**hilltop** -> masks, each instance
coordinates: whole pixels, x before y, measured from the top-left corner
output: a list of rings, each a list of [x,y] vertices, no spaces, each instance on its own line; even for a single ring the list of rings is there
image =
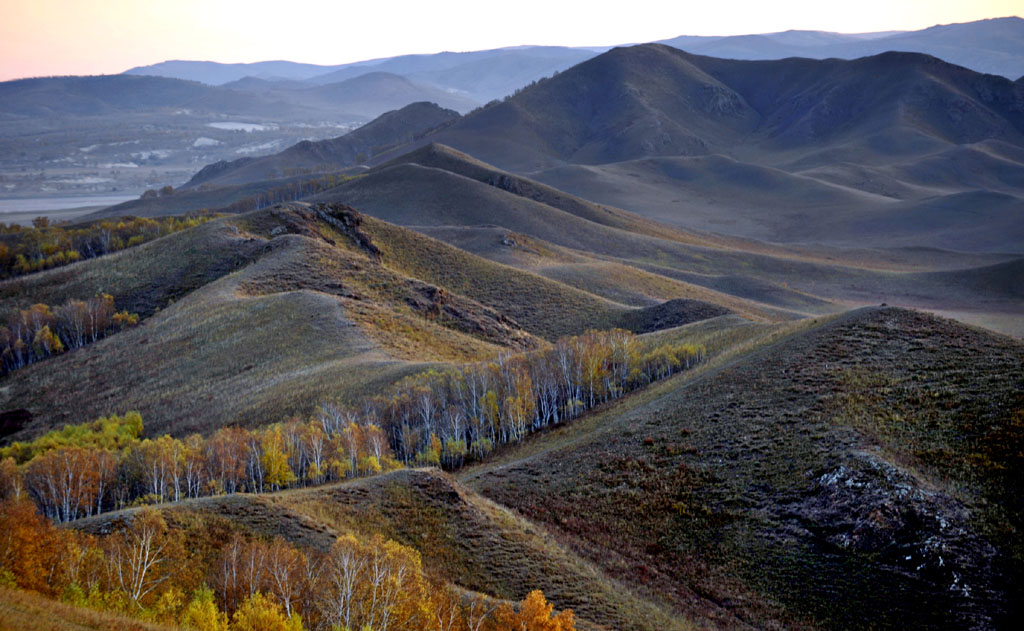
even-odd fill
[[[689,615],[712,618],[727,628],[775,626],[818,628],[1002,628],[1018,614],[1022,569],[1019,441],[1020,379],[1024,350],[1020,343],[921,314],[893,309],[871,309],[816,323],[804,323],[692,376],[683,375],[566,431],[540,438],[463,474],[465,484],[552,530],[556,539],[653,599],[665,599]]]
[[[430,469],[408,470],[330,485],[268,494],[203,498],[161,507],[170,522],[192,524],[225,519],[234,528],[323,550],[340,534],[381,534],[419,549],[425,561],[447,581],[470,592],[511,600],[527,586],[541,587],[558,607],[573,607],[583,629],[798,628],[1003,628],[1019,614],[1024,545],[1021,536],[1019,425],[1024,345],[943,319],[901,309],[875,308],[781,326],[709,321],[662,334],[707,344],[714,357],[708,365],[655,385],[575,421],[533,437],[453,476]],[[100,534],[138,508],[77,521],[76,527]]]
[[[684,169],[721,171],[721,175],[701,186],[732,197],[733,215],[723,215],[720,205],[698,206],[700,199],[687,198],[689,222],[701,216],[699,208],[740,235],[768,226],[812,241],[810,245],[776,244],[675,227],[659,213],[630,212],[614,205],[595,203],[521,174],[496,167],[450,147],[431,142],[400,156],[396,149],[381,154],[391,158],[307,199],[346,203],[383,220],[406,226],[493,261],[522,269],[621,303],[648,307],[670,299],[685,298],[714,303],[755,318],[787,318],[838,311],[840,303],[889,303],[950,312],[1019,334],[1011,314],[1020,308],[1020,284],[1009,273],[1019,256],[1000,254],[1005,243],[1019,233],[1014,197],[1002,194],[962,194],[920,203],[889,204],[885,212],[857,203],[873,197],[844,188],[719,157],[650,159],[600,167],[601,183],[621,192],[640,190],[645,172],[670,194],[662,174],[671,166],[679,180],[694,185],[699,179],[682,175]],[[304,143],[283,154],[255,160],[211,166],[195,178],[197,182],[231,181],[253,170],[283,169],[289,155],[297,162],[336,159],[342,165],[360,135],[358,131],[330,143]],[[176,197],[122,205],[125,211],[165,213],[216,198],[229,199],[244,187],[271,187],[282,181],[267,180],[250,184],[205,188],[201,185]],[[1003,279],[978,285],[955,273],[942,285],[930,274],[994,267],[989,271]],[[765,190],[799,199],[784,215],[763,213]],[[367,128],[377,137],[392,138],[401,113],[393,113]],[[831,214],[825,226],[808,222],[808,213],[824,204]],[[825,228],[833,238],[856,248],[839,249],[815,243]],[[923,244],[978,250],[977,255],[916,247]],[[441,133],[466,119],[450,118],[441,124]],[[960,207],[970,204],[982,207],[968,215]],[[619,180],[607,178],[612,169],[623,169]],[[421,105],[426,112],[439,112],[431,106]],[[751,183],[746,190],[733,182]]]
[[[295,628],[369,628],[508,631],[549,621],[561,631],[690,631],[694,629],[1003,629],[1024,615],[1024,356],[1024,268],[1024,83],[921,53],[941,49],[965,64],[1006,69],[1019,62],[1024,20],[1012,18],[908,33],[842,34],[800,31],[728,38],[684,38],[605,50],[535,47],[397,57],[335,66],[169,62],[115,76],[36,79],[0,84],[0,182],[9,194],[146,184],[145,195],[62,224],[0,225],[0,532],[0,626],[140,629],[230,615],[232,631],[257,610]],[[145,577],[123,580],[141,550],[155,551]],[[200,77],[211,85],[144,73]]]
[[[1024,124],[1019,83],[978,73],[917,53],[888,53],[855,60],[815,60],[739,61],[696,56],[662,45],[643,45],[610,51],[412,140],[368,157],[371,164],[393,164],[403,155],[429,143],[442,144],[494,166],[599,204],[622,208],[670,226],[776,243],[856,247],[866,242],[882,247],[926,247],[997,253],[1024,253],[1017,210],[1024,198]],[[222,177],[236,184],[263,175],[238,168]],[[340,168],[353,164],[351,157],[332,162]],[[290,158],[280,153],[269,160],[286,164]],[[956,241],[967,230],[971,237]]]
[[[311,411],[326,399],[357,400],[430,365],[486,359],[499,353],[530,350],[565,335],[618,327],[645,332],[724,314],[727,309],[695,300],[663,301],[634,308],[532,273],[494,263],[422,235],[359,214],[348,207],[294,204],[223,218],[112,255],[0,283],[0,314],[37,303],[58,304],[107,292],[119,307],[141,315],[142,325],[69,353],[26,367],[6,377],[0,408],[29,410],[32,420],[22,431],[31,436],[64,423],[124,409],[139,409],[146,417],[150,432],[180,435],[233,423],[256,425]],[[79,375],[74,383],[57,387],[67,374]]]

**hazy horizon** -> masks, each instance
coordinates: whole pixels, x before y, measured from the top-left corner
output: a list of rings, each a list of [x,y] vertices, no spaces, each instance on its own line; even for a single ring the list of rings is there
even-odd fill
[[[946,0],[935,2],[869,0],[846,7],[835,7],[805,0],[789,0],[768,5],[750,0],[732,5],[691,10],[685,2],[668,9],[650,0],[633,1],[628,12],[592,2],[543,3],[535,0],[520,3],[514,11],[495,16],[466,0],[453,0],[429,6],[416,3],[347,7],[303,0],[290,3],[291,10],[283,14],[275,3],[227,0],[213,4],[190,0],[172,3],[140,3],[129,0],[64,2],[60,0],[4,0],[0,25],[0,80],[42,76],[116,74],[133,67],[173,60],[197,60],[238,63],[278,60],[331,65],[402,55],[540,45],[595,47],[662,40],[682,35],[723,36],[802,30],[853,33],[918,30],[936,25],[1020,15],[1019,4],[1010,0],[984,0],[969,4]]]

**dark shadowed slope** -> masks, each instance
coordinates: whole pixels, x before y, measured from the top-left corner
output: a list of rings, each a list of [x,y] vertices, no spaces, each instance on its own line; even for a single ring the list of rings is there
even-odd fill
[[[494,104],[395,147],[367,155],[369,163],[408,162],[405,152],[439,142],[502,169],[524,173],[578,197],[629,210],[674,226],[774,242],[817,243],[846,246],[873,243],[886,247],[909,245],[997,252],[1024,252],[1012,207],[1024,202],[1024,93],[1019,83],[975,72],[917,53],[889,53],[851,61],[796,59],[769,61],[738,61],[696,56],[659,44],[612,50]],[[481,181],[497,178],[498,185],[517,186],[508,175],[471,168],[454,169],[436,152],[416,160],[425,166],[439,166]],[[309,164],[302,152],[271,157],[279,173],[288,163]],[[972,235],[957,247],[949,238],[969,226]],[[268,172],[239,170],[235,181],[264,176]],[[913,229],[920,217],[928,217],[919,233]],[[987,193],[1006,196],[994,200]]]
[[[918,132],[940,142],[963,144],[992,138],[1006,139],[1019,145],[1024,131],[1024,115],[1019,94],[1012,82],[1002,77],[983,75],[929,56],[911,53],[889,52],[855,60],[793,60],[740,62],[706,57],[693,57],[693,63],[735,90],[763,117],[757,133],[767,148],[787,149],[833,141],[845,137],[866,138],[883,131]],[[881,146],[878,151],[887,157],[896,147]]]
[[[437,135],[436,140],[502,167],[525,172],[561,162],[596,164],[660,155],[689,155],[719,152],[740,147],[770,152],[820,151],[826,147],[850,153],[863,152],[862,160],[877,155],[917,154],[937,147],[994,138],[1020,145],[1024,119],[1017,85],[1004,78],[978,74],[923,55],[895,52],[852,61],[792,59],[760,62],[727,60],[695,56],[661,45],[645,45],[613,50],[544,81],[503,102],[475,113]],[[888,146],[875,135],[883,133],[890,137]],[[843,147],[852,138],[858,140],[854,148]]]
[[[613,50],[526,89],[514,97],[477,112],[435,136],[436,140],[503,168],[525,172],[563,162],[604,163],[649,155],[703,154],[735,144],[756,128],[759,116],[732,90],[696,67],[685,53],[663,46],[650,45]]]
[[[797,627],[830,629],[1007,628],[1019,615],[1024,564],[1021,434],[1024,349],[1019,342],[913,312],[875,308],[851,313],[819,325],[799,324],[792,333],[765,340],[749,354],[714,362],[702,374],[684,376],[646,392],[562,433],[540,438],[464,475],[465,483],[558,533],[557,538],[629,584],[735,628]]]

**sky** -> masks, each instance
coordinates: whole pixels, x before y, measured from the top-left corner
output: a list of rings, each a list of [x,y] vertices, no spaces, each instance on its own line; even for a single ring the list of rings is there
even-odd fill
[[[587,1],[515,0],[505,3],[470,0],[395,1],[391,0],[331,1],[291,0],[0,0],[0,80],[32,76],[120,73],[128,68],[173,59],[249,62],[279,59],[329,65],[403,54],[475,50],[520,45],[598,46],[653,41],[683,35],[731,35],[801,29],[851,33],[917,29],[942,24],[1022,14],[1022,0],[863,0],[835,3],[824,0],[747,0],[713,1],[669,0]]]

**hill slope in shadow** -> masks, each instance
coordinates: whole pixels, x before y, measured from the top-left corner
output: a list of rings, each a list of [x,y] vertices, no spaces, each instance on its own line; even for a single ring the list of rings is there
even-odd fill
[[[916,53],[887,53],[859,59],[743,61],[692,55],[667,46],[651,44],[612,50],[401,145],[375,153],[370,162],[384,165],[419,147],[438,142],[501,169],[526,176],[592,202],[625,209],[676,227],[772,242],[845,246],[872,242],[882,247],[921,246],[984,252],[1024,252],[1017,213],[1012,210],[1024,199],[1024,99],[1019,82],[976,72]],[[957,248],[947,237],[972,224],[973,235]],[[1007,196],[992,207],[980,192]],[[263,174],[238,175],[234,182]]]
[[[462,476],[465,484],[557,532],[558,540],[652,596],[669,599],[684,611],[712,616],[736,628],[782,625],[815,628],[1002,628],[1019,613],[1022,555],[1018,421],[1024,348],[1018,342],[917,313],[891,309],[855,311],[818,325],[801,324],[779,336],[766,338],[740,355],[724,356],[701,374],[679,377],[561,434],[542,437]]]

